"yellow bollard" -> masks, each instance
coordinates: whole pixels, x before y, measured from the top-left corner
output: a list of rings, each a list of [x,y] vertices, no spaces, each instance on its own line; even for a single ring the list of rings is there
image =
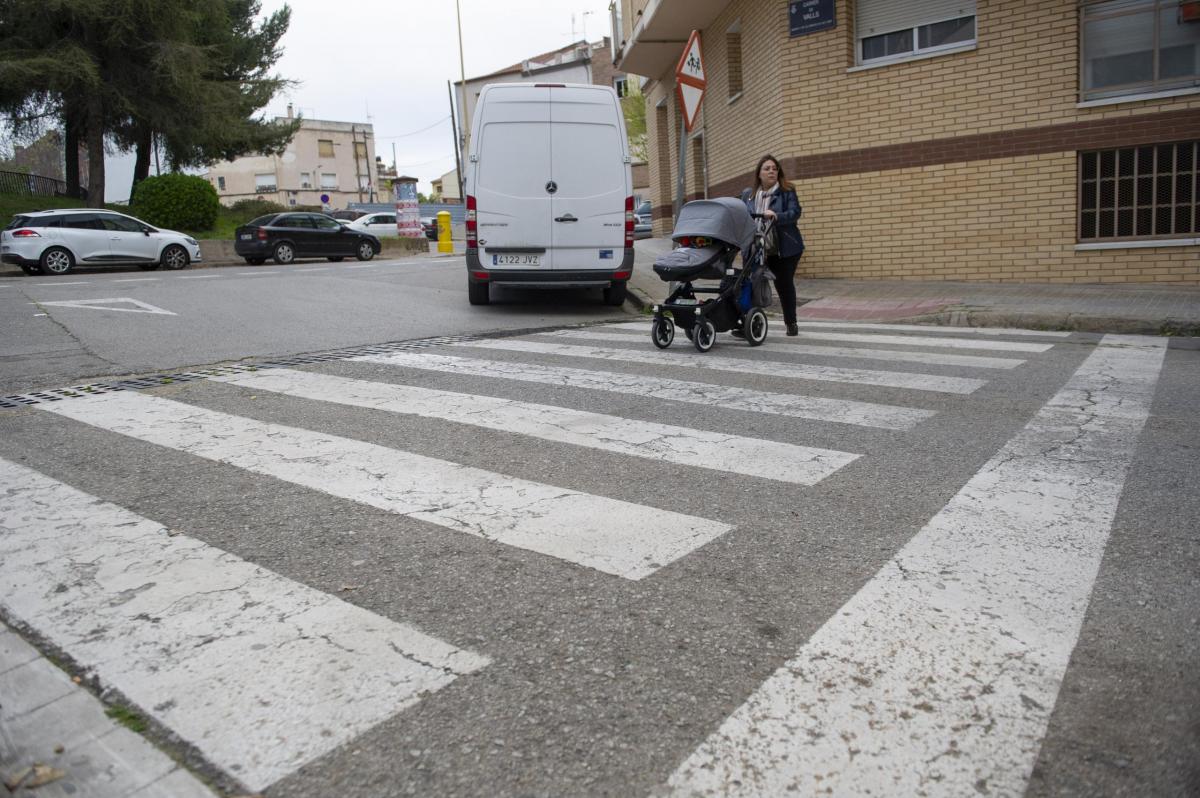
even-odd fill
[[[441,211],[436,214],[437,218],[438,243],[437,250],[440,253],[453,253],[453,246],[451,238],[451,214],[446,211]]]

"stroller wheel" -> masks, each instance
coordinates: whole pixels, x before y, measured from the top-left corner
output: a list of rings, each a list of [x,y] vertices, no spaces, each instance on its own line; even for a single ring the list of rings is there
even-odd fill
[[[652,320],[651,334],[652,340],[656,347],[664,349],[670,346],[673,341],[675,332],[675,326],[672,320],[666,317],[657,317]]]
[[[768,327],[768,321],[765,313],[761,308],[755,307],[744,317],[742,333],[749,346],[757,346],[762,344],[766,339]]]
[[[706,318],[696,324],[693,331],[694,332],[693,343],[697,350],[702,353],[708,352],[713,346],[715,342],[716,334],[715,328],[712,322]]]

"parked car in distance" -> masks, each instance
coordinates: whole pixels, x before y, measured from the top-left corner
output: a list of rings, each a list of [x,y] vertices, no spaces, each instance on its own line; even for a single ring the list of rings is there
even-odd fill
[[[438,239],[437,221],[435,217],[421,217],[420,220],[426,238],[430,240],[434,240]]]
[[[652,237],[652,210],[650,200],[642,200],[635,211],[634,239],[640,239]]]
[[[144,269],[182,269],[192,262],[201,262],[202,256],[198,242],[187,234],[157,228],[131,216],[108,210],[79,208],[39,211],[17,214],[0,234],[0,261],[17,265],[28,274],[62,275],[81,265],[136,265]]]
[[[359,210],[353,210],[348,209],[344,210],[333,211],[328,214],[331,217],[340,221],[353,221],[365,215],[367,212]]]
[[[396,212],[379,212],[375,213],[367,213],[352,221],[341,221],[349,229],[366,232],[381,238],[386,237],[398,237],[397,221]]]
[[[364,262],[371,259],[383,249],[377,236],[363,231],[350,229],[324,213],[284,212],[261,216],[236,229],[235,236],[235,252],[252,265],[260,265],[270,258],[279,264],[289,264],[299,257],[324,257],[331,261],[340,261],[350,255]]]

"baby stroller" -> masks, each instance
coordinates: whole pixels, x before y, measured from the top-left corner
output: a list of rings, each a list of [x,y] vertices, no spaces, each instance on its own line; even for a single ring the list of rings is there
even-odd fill
[[[688,202],[682,208],[671,238],[681,246],[655,260],[653,269],[663,281],[680,283],[663,303],[655,306],[651,330],[653,343],[660,349],[670,347],[678,325],[700,353],[709,351],[715,343],[716,333],[737,329],[749,346],[758,346],[766,340],[768,324],[764,308],[771,305],[770,277],[762,241],[773,221],[749,212],[743,202],[732,197]],[[718,287],[697,287],[693,280],[721,280]],[[739,252],[743,253],[741,269],[735,268],[733,261]],[[700,300],[696,294],[715,294],[712,298]]]

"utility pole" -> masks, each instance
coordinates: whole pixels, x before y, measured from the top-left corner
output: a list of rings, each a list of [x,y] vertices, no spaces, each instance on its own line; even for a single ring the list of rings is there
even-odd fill
[[[455,113],[454,98],[451,83],[448,79],[447,85],[450,102],[452,129],[452,135],[454,136],[456,167],[456,172],[458,177],[459,193],[460,202],[465,203],[465,195],[463,187],[462,162],[460,156],[459,141],[455,119]]]
[[[460,76],[463,105],[462,110],[462,139],[455,133],[456,147],[456,164],[460,201],[465,202],[464,177],[462,173],[462,154],[468,144],[468,133],[466,129],[467,104],[468,100],[465,76],[465,64],[462,40],[462,33],[460,0],[456,0],[456,10],[460,56]],[[452,123],[454,114],[452,97]]]

